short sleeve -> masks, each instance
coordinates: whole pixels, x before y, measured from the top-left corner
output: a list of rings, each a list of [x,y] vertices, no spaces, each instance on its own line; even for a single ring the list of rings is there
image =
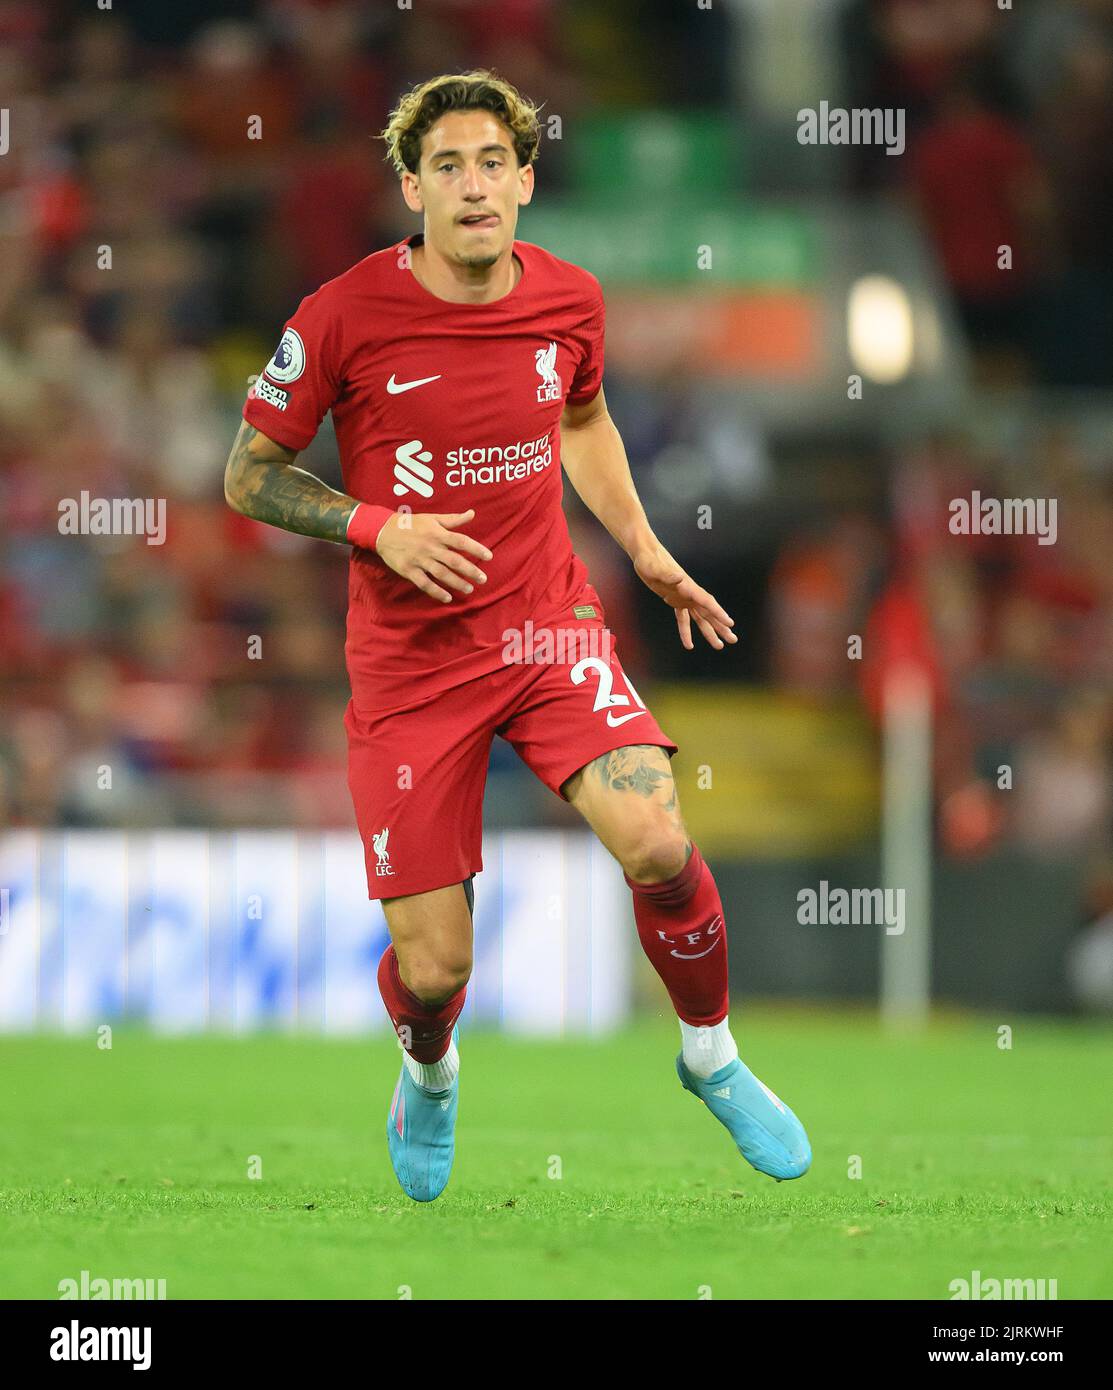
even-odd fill
[[[252,386],[242,412],[245,419],[264,434],[287,448],[301,450],[308,446],[316,434],[322,420],[340,392],[339,326],[334,306],[318,292],[305,298],[286,326],[274,354]]]
[[[604,369],[605,306],[601,287],[592,276],[593,295],[587,316],[577,335],[583,343],[584,350],[566,399],[566,404],[583,405],[593,400],[601,388]]]

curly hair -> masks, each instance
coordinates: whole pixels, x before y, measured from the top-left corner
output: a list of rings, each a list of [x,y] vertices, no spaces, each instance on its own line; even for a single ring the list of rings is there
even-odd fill
[[[510,84],[490,70],[478,69],[463,73],[438,76],[416,86],[399,101],[381,135],[387,146],[387,154],[400,178],[405,171],[417,173],[422,138],[442,115],[452,110],[487,110],[500,119],[509,128],[520,167],[531,163],[537,158],[540,141],[540,126],[537,107]]]

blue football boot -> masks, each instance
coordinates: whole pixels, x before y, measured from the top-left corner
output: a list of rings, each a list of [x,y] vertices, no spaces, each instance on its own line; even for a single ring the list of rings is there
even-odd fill
[[[388,1148],[394,1172],[403,1190],[415,1201],[428,1202],[437,1198],[447,1185],[453,1164],[459,1083],[458,1076],[447,1090],[434,1092],[418,1086],[404,1064],[390,1106],[387,1127]],[[453,1042],[458,1041],[458,1029],[453,1030]]]
[[[812,1156],[806,1132],[792,1111],[737,1058],[705,1080],[695,1076],[685,1067],[682,1055],[677,1058],[677,1071],[683,1087],[696,1096],[727,1129],[743,1157],[756,1169],[781,1181],[801,1177],[809,1168]]]

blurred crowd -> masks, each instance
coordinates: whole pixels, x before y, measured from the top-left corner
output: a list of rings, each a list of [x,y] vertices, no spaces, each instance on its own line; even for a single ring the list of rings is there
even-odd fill
[[[849,106],[904,108],[907,113],[907,158],[892,159],[876,146],[855,149],[858,187],[897,192],[911,200],[933,242],[985,379],[1113,387],[1113,0],[1044,0],[1002,8],[995,0],[851,0],[841,15]]]
[[[991,447],[956,432],[934,436],[888,460],[888,504],[878,516],[868,510],[836,511],[783,543],[769,578],[771,680],[782,690],[814,697],[861,693],[874,719],[881,720],[884,681],[904,661],[919,668],[930,688],[935,712],[935,780],[940,844],[955,856],[977,856],[1006,841],[1040,858],[1098,862],[1113,843],[1113,485],[1068,425],[1046,426],[1005,439],[999,430]],[[1056,542],[1044,546],[1036,535],[969,534],[951,529],[957,499],[1053,498],[1056,508]],[[848,659],[848,634],[862,634],[862,659]]]
[[[697,27],[669,0],[591,4],[568,0],[423,0],[412,8],[309,0],[120,7],[0,0],[0,87],[10,120],[0,168],[0,821],[36,825],[351,825],[342,723],[346,562],[342,550],[246,522],[224,506],[220,478],[249,376],[267,359],[281,323],[303,294],[412,227],[374,136],[399,92],[431,72],[479,63],[496,67],[566,120],[597,105],[716,105],[745,115],[750,92],[729,59],[734,41],[768,22],[773,6],[724,1]],[[955,434],[879,462],[890,496],[877,508],[836,507],[815,527],[796,524],[779,537],[746,674],[776,688],[825,696],[869,686],[870,672],[847,663],[846,632],[880,630],[912,642],[931,670],[940,710],[940,829],[947,848],[969,854],[1007,837],[1049,854],[1108,843],[1113,519],[1106,458],[1089,458],[1068,430],[986,452]],[[1110,196],[1113,0],[1032,5],[1004,41],[994,0],[847,0],[842,15],[847,89],[855,103],[909,107],[909,159],[860,155],[847,185],[914,198],[987,377],[1109,386],[1113,353],[1100,347],[1113,327]],[[986,494],[1059,497],[1059,542],[949,537],[940,510],[979,485]],[[58,535],[57,501],[82,495],[167,498],[167,542]],[[655,671],[656,646],[638,633],[620,559],[596,527],[572,523],[632,669]],[[970,256],[971,228],[1015,248],[1009,276]],[[338,483],[328,430],[305,455],[308,468]],[[543,149],[546,188],[568,187],[559,143]],[[1017,786],[1007,807],[986,792],[1007,763]],[[631,452],[637,469],[655,452],[652,439]]]

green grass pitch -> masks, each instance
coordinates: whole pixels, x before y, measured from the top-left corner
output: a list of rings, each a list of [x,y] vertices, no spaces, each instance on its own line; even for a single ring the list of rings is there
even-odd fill
[[[398,1190],[389,1166],[383,1126],[399,1062],[393,1042],[284,1037],[160,1039],[118,1028],[109,1051],[93,1038],[0,1038],[0,1297],[55,1298],[65,1278],[164,1278],[168,1297],[533,1299],[948,1298],[955,1278],[1055,1278],[1060,1299],[1107,1297],[1113,1290],[1113,1244],[1109,1231],[1113,1112],[1108,1027],[1012,1018],[1012,1050],[999,1049],[996,1018],[942,1018],[911,1042],[885,1038],[869,1015],[768,1007],[740,1009],[731,1018],[748,1064],[795,1108],[810,1132],[816,1159],[805,1179],[780,1185],[748,1168],[714,1118],[675,1080],[673,1021],[647,1021],[608,1041],[533,1042],[465,1032],[457,1158],[451,1184],[436,1204],[416,1206]],[[861,1157],[861,1178],[848,1177],[853,1155]],[[261,1178],[247,1176],[252,1155],[261,1161]]]

